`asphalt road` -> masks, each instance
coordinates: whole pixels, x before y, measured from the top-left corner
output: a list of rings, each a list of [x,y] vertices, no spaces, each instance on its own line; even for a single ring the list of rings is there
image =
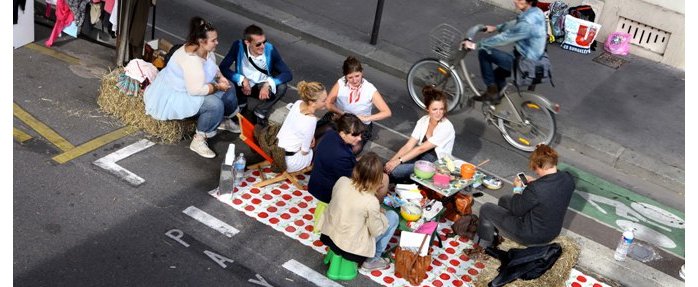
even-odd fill
[[[255,282],[265,281],[272,286],[306,286],[311,283],[280,266],[292,258],[319,272],[325,271],[318,253],[213,199],[206,193],[218,186],[220,166],[229,143],[233,142],[248,155],[248,163],[258,160],[233,134],[222,133],[209,143],[219,156],[214,159],[205,159],[188,150],[188,140],[175,145],[155,145],[118,163],[125,168],[145,179],[146,183],[136,188],[95,166],[92,162],[143,138],[139,133],[120,139],[60,166],[50,159],[61,151],[32,131],[34,138],[22,144],[13,142],[13,271],[16,286],[148,286],[163,285],[186,286],[256,286]],[[99,80],[89,75],[100,72],[76,68],[53,58],[24,49],[14,51],[14,101],[75,145],[121,127],[118,122],[100,113],[96,102]],[[456,156],[471,162],[492,161],[483,168],[506,179],[526,168],[527,154],[512,150],[493,127],[486,125],[477,110],[450,115],[458,136],[454,151]],[[216,26],[219,32],[218,54],[224,55],[233,41],[241,36],[241,30],[254,21],[206,3],[191,4],[187,1],[170,1],[158,7],[156,35],[177,44],[187,33],[188,20],[195,15],[202,15]],[[303,80],[320,81],[330,87],[341,75],[341,64],[345,57],[273,29],[265,29],[267,39],[275,45],[294,72],[294,83]],[[410,133],[420,112],[410,99],[403,80],[365,66],[365,78],[373,82],[391,105],[394,117],[380,122],[385,128],[378,128],[376,142],[394,151],[405,141],[402,135]],[[613,248],[620,233],[571,211],[564,226]],[[69,40],[57,43],[57,48],[73,51],[82,61],[107,71],[112,63],[114,50]],[[196,207],[239,230],[238,234],[229,238],[181,212],[191,206]],[[374,286],[370,279],[360,276],[344,286]],[[290,102],[298,98],[294,91],[289,91],[284,101]],[[26,131],[32,130],[15,118],[13,125]],[[609,172],[608,179],[618,183],[627,182]],[[672,262],[661,268],[673,273],[677,263]],[[37,39],[49,32],[37,26]]]

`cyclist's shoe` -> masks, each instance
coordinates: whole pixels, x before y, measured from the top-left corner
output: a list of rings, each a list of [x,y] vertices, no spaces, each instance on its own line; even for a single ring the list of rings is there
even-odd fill
[[[499,103],[501,99],[499,92],[496,86],[494,85],[490,85],[492,86],[488,86],[487,90],[482,94],[478,96],[471,98],[475,101],[490,102],[495,105]]]

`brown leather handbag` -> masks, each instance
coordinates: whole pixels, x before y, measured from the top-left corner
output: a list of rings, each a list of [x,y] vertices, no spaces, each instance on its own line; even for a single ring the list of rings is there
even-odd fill
[[[413,285],[419,285],[427,276],[426,272],[431,263],[431,255],[430,253],[425,256],[419,256],[419,252],[431,236],[426,234],[421,243],[417,253],[397,247],[395,253],[395,273],[408,281]]]
[[[474,201],[472,194],[465,194],[459,193],[454,196],[454,199],[450,201],[446,204],[446,208],[445,217],[453,222],[457,221],[461,216],[467,215],[472,213],[472,208]]]

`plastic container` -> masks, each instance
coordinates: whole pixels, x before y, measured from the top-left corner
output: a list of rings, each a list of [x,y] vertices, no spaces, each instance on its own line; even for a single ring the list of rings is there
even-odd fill
[[[634,234],[632,230],[628,230],[628,231],[623,232],[622,236],[615,251],[614,258],[618,261],[625,261],[625,259],[628,253],[629,249],[633,242],[634,238]]]
[[[436,167],[434,163],[427,161],[421,160],[419,160],[415,162],[414,169],[414,174],[419,178],[426,180],[431,179],[434,175],[436,171]]]
[[[463,163],[460,168],[461,179],[462,178],[467,180],[472,179],[476,171],[476,166],[470,163]]]
[[[401,206],[400,213],[403,218],[407,221],[410,222],[415,221],[421,218],[422,212],[422,211],[421,207],[417,204],[412,202],[409,202]]]

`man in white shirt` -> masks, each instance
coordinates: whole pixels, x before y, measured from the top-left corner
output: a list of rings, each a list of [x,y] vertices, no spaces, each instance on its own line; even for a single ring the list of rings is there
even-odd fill
[[[254,108],[254,113],[257,118],[257,123],[266,126],[273,105],[285,95],[287,84],[292,78],[292,73],[281,57],[278,51],[272,44],[268,43],[262,29],[255,25],[250,25],[244,31],[244,39],[236,40],[219,66],[223,75],[230,80],[235,83],[239,106],[244,109],[247,105],[247,97],[253,96],[263,102]],[[234,65],[234,70],[230,68]]]

